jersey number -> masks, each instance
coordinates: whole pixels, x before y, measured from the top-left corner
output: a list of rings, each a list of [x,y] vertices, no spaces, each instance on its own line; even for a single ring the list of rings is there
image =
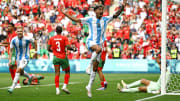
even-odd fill
[[[57,49],[56,49],[59,53],[61,51],[60,44],[60,42],[58,41],[56,41]]]

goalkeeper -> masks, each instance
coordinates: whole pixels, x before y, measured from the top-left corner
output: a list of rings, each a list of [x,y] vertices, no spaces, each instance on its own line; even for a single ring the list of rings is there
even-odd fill
[[[31,79],[27,78],[23,80],[23,84],[26,85],[39,85],[40,84],[40,80],[44,79],[44,76],[40,74],[29,74],[29,75]]]
[[[121,88],[120,83],[117,84],[117,88],[119,91],[120,92],[144,92],[151,93],[155,94],[160,93],[161,87],[161,74],[157,82],[151,81],[146,79],[142,79],[129,84],[126,84],[122,79],[121,82],[123,86],[123,88]],[[166,68],[166,86],[170,80],[170,73],[171,75],[170,70],[169,72]],[[161,62],[160,64],[160,58],[158,58],[160,57],[156,58],[156,60],[160,67],[160,71],[161,69],[161,64],[160,66]],[[134,86],[137,86],[141,84],[142,84],[146,85],[141,87],[136,87]],[[134,88],[131,87],[135,87]]]

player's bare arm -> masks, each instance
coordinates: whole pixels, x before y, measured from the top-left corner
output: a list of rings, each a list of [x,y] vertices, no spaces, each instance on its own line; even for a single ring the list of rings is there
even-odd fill
[[[121,5],[119,10],[113,15],[113,18],[117,18],[121,13],[124,9],[126,5],[127,0],[124,0],[123,4]]]
[[[80,22],[82,21],[79,19],[71,16],[62,8],[60,9],[63,14],[67,17],[73,21],[81,23]]]
[[[47,48],[49,52],[53,52],[51,48],[51,44],[50,46],[49,44]]]

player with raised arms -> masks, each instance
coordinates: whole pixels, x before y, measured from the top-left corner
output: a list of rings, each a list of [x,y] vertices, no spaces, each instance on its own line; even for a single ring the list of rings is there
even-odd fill
[[[89,29],[89,35],[87,39],[86,45],[89,50],[93,52],[92,54],[91,61],[91,66],[93,63],[93,70],[90,75],[90,79],[88,85],[86,87],[88,93],[88,97],[92,97],[91,90],[92,85],[94,81],[98,67],[99,62],[97,61],[97,57],[100,57],[102,49],[102,45],[106,39],[105,37],[105,33],[106,29],[108,23],[114,19],[112,18],[117,18],[121,13],[124,9],[127,0],[124,0],[124,2],[120,7],[120,8],[113,16],[109,16],[103,17],[104,6],[102,5],[96,5],[96,8],[95,6],[94,11],[96,15],[95,17],[89,17],[81,18],[79,19],[71,16],[67,13],[65,11],[62,7],[61,9],[62,13],[66,16],[73,21],[78,22],[83,24],[87,24]],[[103,80],[103,75],[100,75],[100,78],[102,82]]]
[[[30,79],[31,79],[28,73],[23,71],[25,70],[24,69],[28,63],[29,59],[29,47],[30,43],[34,43],[35,43],[35,50],[37,50],[36,43],[36,42],[34,42],[34,39],[26,37],[23,36],[23,28],[24,27],[21,26],[17,27],[17,36],[12,39],[10,45],[10,49],[9,58],[11,59],[13,50],[14,47],[16,51],[17,70],[16,71],[15,77],[12,84],[12,87],[9,89],[8,90],[9,93],[12,93],[14,89],[17,84],[18,79],[19,81],[20,75],[22,75],[29,78]],[[10,61],[9,59],[9,64],[11,64],[11,60]]]
[[[61,66],[63,70],[64,72],[65,70],[64,84],[62,88],[62,89],[65,93],[70,94],[69,89],[68,91],[67,86],[69,81],[70,75],[70,68],[68,59],[66,55],[66,48],[70,50],[76,51],[76,49],[75,48],[71,48],[69,45],[68,40],[65,36],[61,35],[62,29],[62,27],[61,26],[57,26],[56,29],[57,35],[54,36],[50,38],[50,40],[48,42],[48,50],[54,54],[53,62],[55,69],[55,83],[56,91],[56,95],[59,95],[60,94],[59,85],[60,68],[60,66]]]

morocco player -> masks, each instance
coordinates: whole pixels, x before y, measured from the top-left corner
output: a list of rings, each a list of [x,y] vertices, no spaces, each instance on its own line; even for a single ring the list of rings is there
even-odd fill
[[[26,85],[39,85],[40,84],[40,80],[44,79],[44,76],[40,74],[29,74],[29,77],[32,79],[27,78],[23,80],[23,84]]]
[[[9,55],[10,47],[10,43],[13,38],[17,36],[16,32],[15,31],[15,27],[13,23],[8,23],[8,37],[6,41],[6,42],[1,43],[0,46],[8,46],[8,53]],[[14,47],[13,49],[11,58],[8,59],[12,61],[11,62],[9,65],[9,72],[10,70],[12,80],[14,80],[15,75],[17,67],[16,60],[16,52]],[[19,81],[19,79],[15,88],[21,88]]]
[[[58,26],[56,28],[57,35],[54,36],[50,38],[49,42],[48,43],[48,50],[54,54],[53,62],[55,69],[55,81],[56,91],[56,95],[59,95],[60,94],[59,87],[59,81],[60,69],[60,65],[62,68],[64,72],[65,70],[64,84],[62,88],[62,89],[65,93],[70,94],[69,89],[68,91],[67,86],[69,81],[70,75],[70,68],[68,59],[66,55],[66,46],[67,48],[67,49],[71,49],[68,44],[68,39],[64,36],[61,35],[62,29],[62,27]]]

